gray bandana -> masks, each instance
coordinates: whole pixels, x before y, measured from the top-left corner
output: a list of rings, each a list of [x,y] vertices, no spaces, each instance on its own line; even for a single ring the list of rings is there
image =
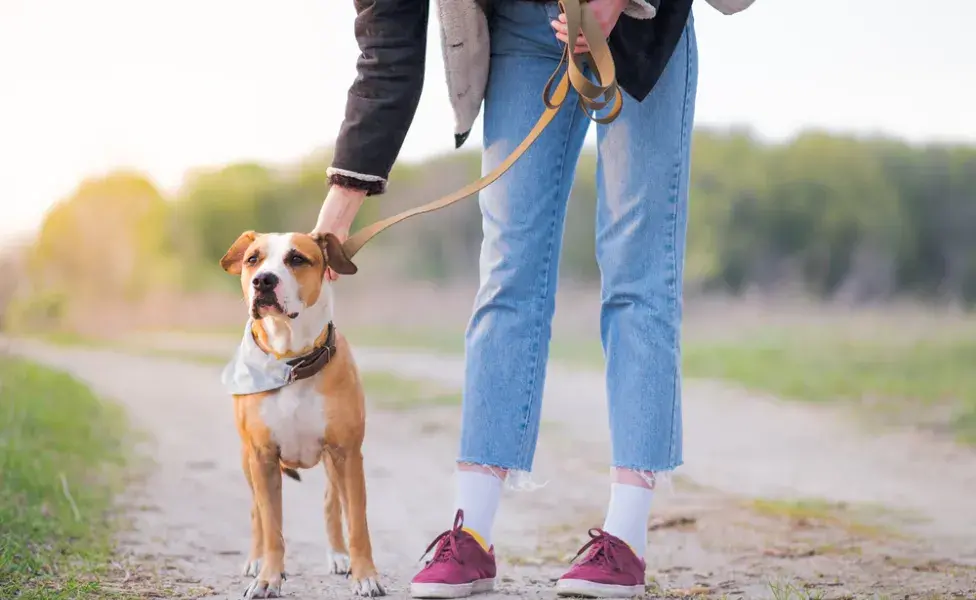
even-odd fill
[[[287,359],[278,359],[262,350],[254,340],[252,332],[253,320],[249,318],[245,326],[243,338],[232,359],[224,368],[221,379],[226,391],[232,395],[244,395],[279,389],[291,383],[292,369],[287,363]]]

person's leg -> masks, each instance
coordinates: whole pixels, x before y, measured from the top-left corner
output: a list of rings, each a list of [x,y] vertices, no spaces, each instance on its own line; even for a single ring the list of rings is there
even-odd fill
[[[655,473],[668,473],[682,463],[680,342],[682,311],[682,291],[692,132],[698,76],[697,47],[693,19],[690,15],[686,28],[659,82],[644,102],[626,104],[619,119],[598,130],[599,158],[598,162],[597,259],[601,272],[601,336],[607,360],[607,388],[614,468],[614,497],[607,515],[609,532],[626,540],[640,557],[645,553],[646,525]],[[646,503],[635,499],[634,488],[645,490]]]
[[[626,596],[643,587],[646,532],[655,474],[670,472],[682,463],[682,443],[680,392],[680,338],[683,265],[687,214],[690,148],[697,82],[697,48],[692,17],[661,78],[642,103],[625,96],[622,112],[614,122],[598,127],[596,249],[602,280],[601,334],[607,361],[607,387],[614,468],[610,502],[603,529],[591,532],[594,539],[590,553],[558,582],[559,593],[583,593],[600,596]]]
[[[575,95],[531,148],[499,180],[480,193],[479,201],[483,219],[483,238],[480,261],[480,285],[466,335],[466,367],[459,457],[459,485],[464,486],[468,473],[477,473],[499,483],[510,472],[530,472],[537,440],[566,207],[578,158],[589,122],[575,106]],[[495,169],[522,141],[543,112],[542,90],[559,61],[561,49],[548,22],[557,14],[555,6],[517,0],[498,1],[491,25],[492,54],[490,76],[485,100],[483,174]],[[469,526],[490,542],[490,522],[468,522]],[[467,494],[461,489],[457,500],[464,500]]]
[[[487,554],[491,544],[492,526],[504,477],[531,470],[537,438],[566,205],[589,120],[577,107],[574,94],[532,147],[501,178],[479,194],[484,233],[480,261],[480,285],[466,335],[466,365],[461,434],[456,481],[456,527],[451,532],[459,552],[474,552],[472,559],[452,563],[443,543],[435,552],[435,557],[412,583],[414,596],[439,597],[471,589],[479,554],[465,539]],[[492,171],[524,139],[543,112],[542,89],[559,62],[561,48],[550,25],[557,12],[556,6],[519,0],[496,1],[491,25],[491,68],[485,98],[483,172]]]

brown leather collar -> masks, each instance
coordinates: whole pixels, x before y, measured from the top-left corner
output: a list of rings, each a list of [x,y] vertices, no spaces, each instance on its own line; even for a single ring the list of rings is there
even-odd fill
[[[315,348],[307,354],[288,361],[286,364],[291,367],[288,383],[293,383],[313,376],[323,369],[330,361],[336,352],[335,333],[335,327],[331,321],[328,325],[326,338],[323,344]]]

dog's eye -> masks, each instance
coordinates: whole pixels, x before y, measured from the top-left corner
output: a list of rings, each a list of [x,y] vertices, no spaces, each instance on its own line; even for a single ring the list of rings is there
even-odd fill
[[[305,257],[297,254],[293,254],[289,259],[290,266],[300,266],[305,264],[308,262]]]
[[[256,254],[254,254],[249,257],[248,257],[246,261],[248,265],[254,265],[257,263],[258,257]]]

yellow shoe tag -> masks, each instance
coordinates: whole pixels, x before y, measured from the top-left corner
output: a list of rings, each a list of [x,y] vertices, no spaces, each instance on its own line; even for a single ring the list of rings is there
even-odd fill
[[[488,547],[482,536],[475,531],[466,527],[462,527],[462,531],[466,532],[472,536],[486,552],[490,549]]]

